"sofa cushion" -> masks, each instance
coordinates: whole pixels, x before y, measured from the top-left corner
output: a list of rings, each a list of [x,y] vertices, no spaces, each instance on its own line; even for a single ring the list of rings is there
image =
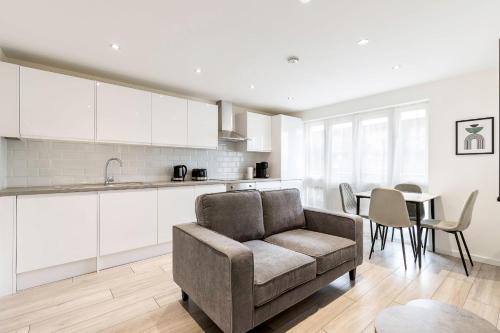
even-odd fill
[[[306,255],[299,253],[259,240],[255,240],[242,243],[252,250],[254,258],[254,306],[258,307],[276,298],[287,291],[316,278],[316,263],[314,259]]]
[[[355,259],[356,249],[356,243],[348,239],[327,234],[301,229],[295,229],[270,236],[264,239],[265,241],[312,257],[316,259],[317,267],[317,275],[321,274],[340,265],[345,262]]]
[[[207,194],[197,197],[196,202],[196,209],[197,223],[203,226],[240,242],[257,239],[262,239],[264,234],[263,218],[261,197],[259,191],[241,191],[234,192]]]
[[[266,237],[277,233],[293,229],[305,227],[305,219],[300,197],[300,193],[298,189],[285,189],[287,190],[266,191],[261,193],[264,219],[265,235]]]

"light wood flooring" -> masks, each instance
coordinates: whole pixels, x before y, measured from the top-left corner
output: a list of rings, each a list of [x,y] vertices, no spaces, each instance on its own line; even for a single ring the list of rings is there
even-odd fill
[[[0,332],[204,332],[221,332],[192,302],[184,303],[180,300],[180,290],[172,280],[171,267],[171,254],[26,290],[15,295],[0,298]],[[356,284],[350,283],[347,274],[305,300],[257,328],[254,332],[319,332],[323,333],[344,332],[374,332],[374,318],[383,308],[421,298],[430,298],[463,307],[478,314],[499,327],[500,295],[500,267],[476,263],[470,277],[465,276],[461,263],[458,259],[430,253],[425,256],[422,269],[417,271],[411,259],[408,263],[408,271],[404,270],[399,240],[392,243],[388,240],[386,248],[382,253],[378,247],[370,262],[366,257],[362,266],[358,267]],[[369,248],[368,237],[365,241],[365,254]],[[407,254],[411,251],[407,245]]]

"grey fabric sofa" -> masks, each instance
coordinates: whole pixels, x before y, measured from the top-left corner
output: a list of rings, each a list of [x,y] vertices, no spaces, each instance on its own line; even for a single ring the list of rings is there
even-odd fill
[[[181,287],[183,300],[191,299],[225,332],[246,332],[307,297],[349,271],[351,280],[355,279],[355,269],[363,261],[362,219],[356,216],[302,208],[299,191],[293,189],[264,192],[254,191],[229,192],[203,195],[197,198],[196,205],[197,222],[173,226],[173,280]]]

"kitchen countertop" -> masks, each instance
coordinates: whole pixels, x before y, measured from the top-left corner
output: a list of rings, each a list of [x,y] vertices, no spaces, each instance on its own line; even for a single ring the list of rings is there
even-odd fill
[[[242,180],[236,180],[212,179],[204,181],[186,181],[180,182],[168,181],[146,182],[129,182],[117,183],[106,185],[102,183],[90,184],[81,184],[59,185],[48,186],[26,187],[13,187],[0,190],[0,197],[5,196],[33,195],[40,194],[64,193],[81,192],[90,192],[116,190],[141,189],[156,188],[202,185],[232,184],[254,182],[258,182],[281,181],[277,178],[258,178],[260,179]]]

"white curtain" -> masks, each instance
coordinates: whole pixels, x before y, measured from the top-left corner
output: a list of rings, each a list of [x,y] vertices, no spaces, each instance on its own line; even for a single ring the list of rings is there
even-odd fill
[[[428,129],[426,104],[415,104],[410,106],[390,108],[374,112],[367,112],[305,123],[306,177],[304,183],[305,205],[335,210],[341,210],[340,197],[337,185],[344,182],[350,183],[355,191],[366,191],[378,186],[391,187],[399,183],[413,183],[427,188],[428,140]]]

